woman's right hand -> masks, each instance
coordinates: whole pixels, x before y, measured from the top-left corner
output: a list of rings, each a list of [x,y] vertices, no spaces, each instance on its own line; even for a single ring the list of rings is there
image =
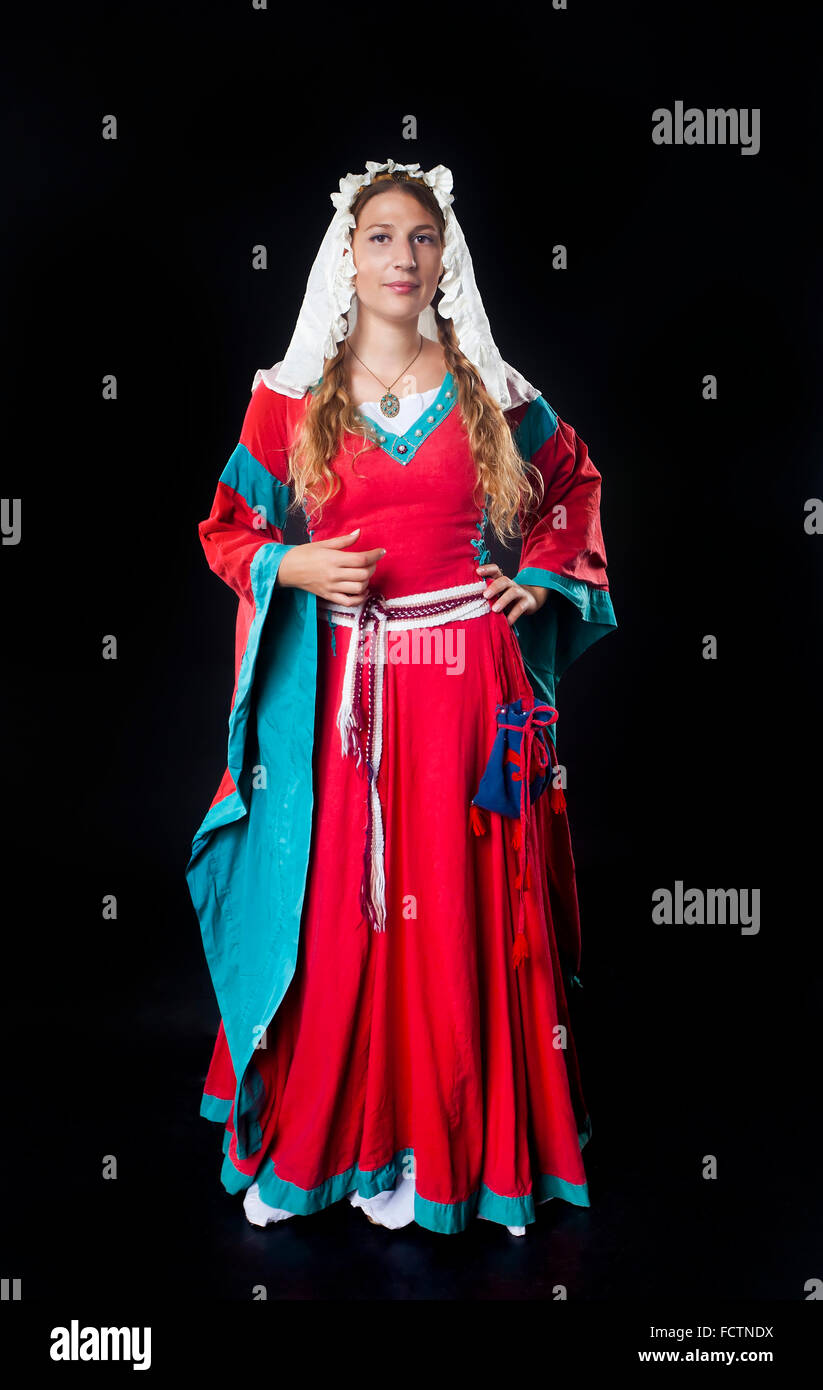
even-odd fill
[[[346,551],[346,547],[354,543],[360,528],[353,532],[321,542],[310,542],[293,546],[284,554],[277,572],[276,584],[285,587],[293,587],[303,589],[329,601],[345,606],[356,607],[365,600],[370,579],[379,560],[387,552],[380,548],[361,551]]]

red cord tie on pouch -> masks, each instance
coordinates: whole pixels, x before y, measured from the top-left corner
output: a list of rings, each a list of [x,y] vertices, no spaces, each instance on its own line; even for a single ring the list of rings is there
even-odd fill
[[[470,828],[478,835],[486,833],[487,825],[484,809],[519,821],[512,834],[512,847],[519,852],[519,871],[514,882],[519,892],[519,914],[511,962],[516,968],[530,954],[525,929],[525,892],[532,887],[528,848],[531,807],[553,779],[556,764],[552,756],[553,744],[545,730],[558,719],[558,711],[547,703],[534,701],[525,709],[523,697],[515,701],[499,705],[496,710],[497,732],[491,754],[477,793],[470,804]],[[558,813],[566,807],[562,788],[552,787],[551,808]]]

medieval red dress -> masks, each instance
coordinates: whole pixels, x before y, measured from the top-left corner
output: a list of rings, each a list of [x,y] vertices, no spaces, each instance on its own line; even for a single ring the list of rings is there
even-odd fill
[[[421,633],[432,645],[396,647],[382,671],[382,755],[377,782],[384,831],[385,930],[373,931],[362,912],[368,792],[364,768],[341,751],[340,710],[347,652],[355,631],[317,604],[311,611],[316,637],[315,690],[303,689],[303,701],[314,702],[310,835],[293,973],[261,1024],[253,1061],[255,1105],[252,1142],[238,1145],[234,1119],[239,1067],[221,1018],[200,1111],[224,1127],[223,1185],[231,1192],[253,1190],[268,1208],[300,1214],[315,1212],[351,1193],[367,1200],[413,1174],[413,1220],[435,1232],[461,1232],[475,1215],[515,1228],[534,1222],[536,1205],[555,1196],[581,1207],[590,1203],[581,1150],[592,1132],[569,1017],[567,989],[580,967],[580,932],[574,864],[564,797],[547,793],[534,802],[527,822],[529,875],[518,887],[518,823],[491,812],[479,819],[469,812],[495,740],[497,705],[519,698],[554,701],[557,677],[580,652],[614,627],[599,514],[600,476],[580,438],[539,395],[506,413],[522,454],[539,468],[546,488],[536,522],[525,524],[517,579],[549,588],[545,606],[510,625],[505,610],[459,619]],[[384,428],[382,446],[364,449],[364,438],[347,433],[331,466],[343,485],[321,514],[307,513],[310,541],[321,542],[361,527],[354,549],[386,548],[369,585],[387,599],[476,583],[486,551],[487,499],[480,488],[450,372],[432,402],[401,437]],[[261,546],[282,545],[283,501],[288,495],[287,453],[310,395],[291,399],[260,382],[254,390],[237,448],[219,483],[211,515],[199,528],[209,565],[240,594],[234,705],[245,697],[244,653],[259,597],[248,577]],[[256,719],[280,696],[258,661]],[[281,500],[273,525],[256,501],[267,477]],[[513,965],[513,949],[522,896],[529,955]],[[274,582],[266,620],[274,625],[285,590]],[[227,771],[209,815],[240,780]],[[374,691],[365,679],[358,695],[366,724]],[[278,839],[289,838],[284,815]]]

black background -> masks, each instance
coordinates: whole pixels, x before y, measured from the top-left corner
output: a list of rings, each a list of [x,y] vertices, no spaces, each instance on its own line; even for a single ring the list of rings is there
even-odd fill
[[[259,13],[244,4],[38,11],[6,34],[3,110],[6,209],[3,497],[22,498],[23,542],[3,548],[5,1101],[3,1275],[23,1277],[24,1300],[58,1302],[68,1289],[91,1322],[105,1297],[245,1301],[262,1281],[270,1299],[550,1299],[560,1283],[574,1302],[667,1299],[671,1322],[684,1299],[803,1301],[823,1273],[819,1173],[821,537],[804,534],[805,500],[823,493],[820,460],[819,70],[810,54],[809,11],[788,5],[758,20],[746,6],[574,4],[565,13],[543,6],[472,14],[452,9]],[[197,1115],[219,1016],[184,875],[191,842],[225,767],[236,597],[208,571],[196,532],[238,435],[255,370],[283,357],[340,176],[386,158],[453,169],[455,202],[498,348],[581,434],[603,476],[602,518],[617,627],[559,682],[558,705],[583,926],[583,990],[574,996],[575,1032],[594,1134],[584,1153],[592,1208],[550,1203],[522,1242],[481,1221],[459,1237],[373,1228],[344,1202],[307,1220],[256,1231],[219,1184],[221,1130]],[[680,879],[688,886],[761,889],[761,932],[747,937],[731,926],[654,926],[650,894]],[[761,108],[761,150],[652,145],[652,110],[686,106]],[[569,247],[569,270],[551,270],[551,246]],[[101,377],[117,374],[118,402],[101,400]],[[101,1181],[102,1155],[118,1156],[118,1181]],[[268,246],[269,270],[252,270],[250,247]],[[100,920],[103,895],[117,895],[117,922]],[[718,1181],[701,1178],[703,1154],[718,1155]],[[101,118],[116,113],[119,139],[101,140]],[[717,374],[719,400],[702,400],[704,374]],[[100,659],[104,634],[117,635],[118,660]],[[704,634],[718,636],[718,660],[702,659]],[[418,119],[417,141],[401,138],[406,115]],[[518,555],[493,552],[510,575]]]

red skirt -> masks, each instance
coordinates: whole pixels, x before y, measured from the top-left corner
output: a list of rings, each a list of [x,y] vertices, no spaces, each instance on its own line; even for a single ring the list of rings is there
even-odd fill
[[[495,739],[497,704],[533,694],[505,611],[450,623],[452,664],[387,663],[384,673],[382,755],[378,779],[385,838],[386,930],[367,928],[359,908],[367,810],[365,770],[342,753],[337,718],[351,627],[332,626],[319,609],[312,838],[295,974],[254,1058],[265,1092],[259,1120],[263,1145],[246,1161],[237,1158],[231,1109],[236,1081],[221,1021],[204,1089],[201,1113],[225,1124],[222,1184],[233,1193],[255,1186],[262,1203],[282,1211],[308,1215],[352,1193],[369,1198],[414,1175],[414,1222],[434,1231],[459,1232],[477,1215],[513,1227],[534,1222],[536,1205],[554,1196],[584,1207],[590,1205],[581,1151],[591,1132],[570,1025],[561,965],[576,965],[580,925],[567,811],[553,809],[548,790],[532,806],[528,828],[530,876],[524,902],[529,955],[516,969],[511,958],[519,911],[517,822],[486,811],[487,832],[474,834],[468,814]],[[364,677],[362,700],[368,712],[368,684]]]

